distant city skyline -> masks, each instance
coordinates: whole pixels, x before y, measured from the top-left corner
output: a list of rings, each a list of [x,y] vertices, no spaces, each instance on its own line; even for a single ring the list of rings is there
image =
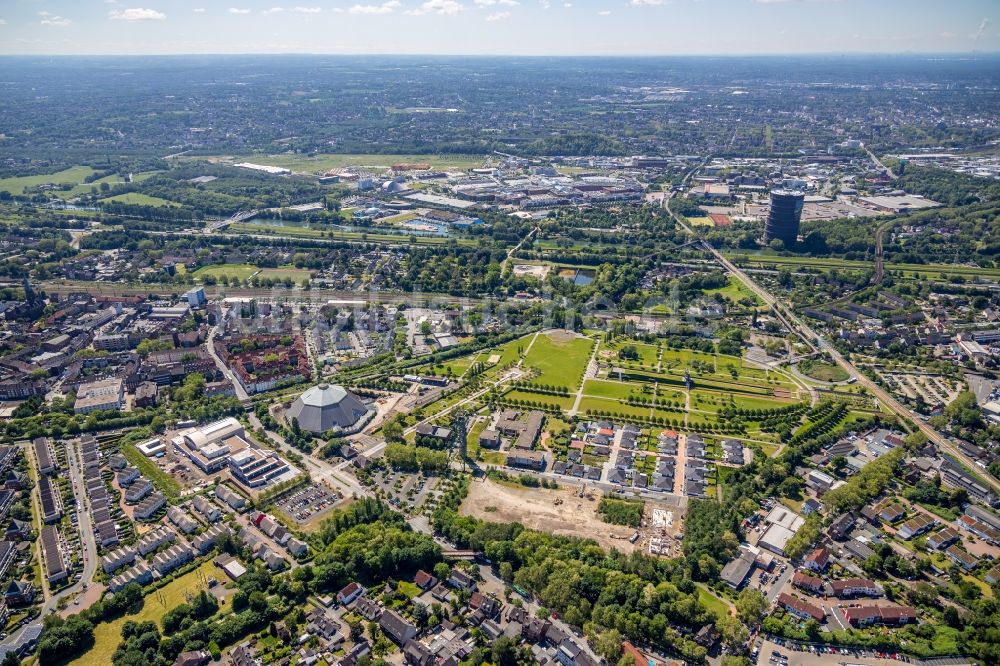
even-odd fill
[[[9,0],[0,5],[0,53],[5,55],[326,54],[473,55],[728,55],[894,53],[1000,53],[1000,4],[994,0],[638,0],[295,0],[286,4],[278,0]]]

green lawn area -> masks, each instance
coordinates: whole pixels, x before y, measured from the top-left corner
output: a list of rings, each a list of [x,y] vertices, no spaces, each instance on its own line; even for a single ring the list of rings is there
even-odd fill
[[[698,226],[713,227],[714,224],[711,218],[706,216],[702,216],[698,217],[688,217],[687,220],[690,225],[694,226]]]
[[[739,279],[729,276],[727,286],[715,289],[707,290],[703,292],[706,296],[711,296],[717,293],[734,302],[738,302],[745,298],[750,298],[756,303],[760,303],[760,299]]]
[[[729,614],[729,605],[715,595],[701,584],[697,582],[698,593],[699,599],[703,605],[715,613],[719,618]]]
[[[170,499],[175,499],[179,497],[181,489],[180,484],[168,474],[162,470],[151,460],[144,455],[134,446],[130,444],[123,444],[121,448],[122,453],[140,472],[152,482],[155,487]]]
[[[524,364],[539,370],[541,374],[532,382],[564,387],[571,390],[576,389],[589,361],[594,342],[592,339],[561,332],[556,332],[537,336]]]
[[[633,394],[638,395],[643,395],[648,398],[652,398],[652,393],[646,394],[642,394],[642,385],[623,382],[593,379],[586,379],[584,385],[584,394],[590,396],[620,400],[628,397]]]
[[[36,187],[45,184],[54,184],[58,185],[69,184],[77,185],[82,184],[84,179],[95,172],[92,168],[85,166],[77,166],[51,174],[14,177],[0,179],[0,191],[7,191],[13,194],[23,194],[26,188]],[[88,189],[91,184],[87,184]]]
[[[395,164],[404,163],[419,163],[428,164],[434,169],[450,168],[467,169],[483,166],[483,157],[470,155],[412,155],[390,154],[319,154],[317,155],[272,155],[268,156],[256,155],[226,159],[233,163],[250,162],[258,164],[282,167],[297,171],[318,173],[341,167],[359,167],[388,168]]]
[[[397,587],[398,591],[402,592],[411,598],[418,596],[421,592],[420,588],[413,583],[406,581],[400,581]]]
[[[149,206],[170,207],[175,207],[180,205],[175,202],[137,192],[129,192],[122,194],[116,195],[100,200],[102,203],[109,202]]]
[[[790,401],[778,400],[771,400],[764,398],[743,395],[738,393],[708,391],[695,389],[691,393],[692,398],[691,403],[692,408],[713,412],[717,412],[725,406],[734,405],[739,409],[771,409],[794,404]]]
[[[244,280],[259,271],[258,267],[250,264],[219,264],[215,265],[203,266],[194,271],[192,275],[195,279],[199,279],[209,276],[217,278],[225,275],[231,278],[235,277]]]
[[[584,414],[589,410],[615,414],[623,414],[627,416],[644,419],[648,419],[650,412],[650,407],[644,407],[632,406],[613,400],[600,398],[584,397],[581,401],[579,409],[579,413]],[[677,417],[677,413],[672,416]]]
[[[845,381],[849,378],[849,374],[842,368],[834,364],[807,359],[803,361],[799,364],[799,371],[808,377],[822,381],[831,382],[836,382]]]
[[[200,589],[207,587],[204,579],[211,576],[218,576],[218,571],[210,559],[197,568],[178,578],[146,597],[142,609],[137,613],[121,617],[109,623],[101,623],[95,626],[95,643],[91,650],[69,663],[81,666],[93,664],[110,664],[112,656],[121,640],[121,629],[126,621],[154,621],[159,623],[165,612],[181,604],[186,602],[185,593],[195,593]],[[203,575],[200,579],[199,572]]]
[[[305,279],[309,279],[311,275],[311,271],[304,269],[298,269],[294,267],[282,267],[278,268],[265,268],[260,271],[257,277],[262,279],[267,278],[281,280],[287,278],[291,278],[294,282],[298,283]]]
[[[524,391],[514,390],[505,394],[504,398],[508,400],[516,400],[527,401],[542,404],[555,404],[564,409],[571,409],[575,400],[575,396],[560,396]]]

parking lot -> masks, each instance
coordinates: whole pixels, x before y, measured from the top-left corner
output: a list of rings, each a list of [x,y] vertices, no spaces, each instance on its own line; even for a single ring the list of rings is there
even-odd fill
[[[342,498],[339,494],[325,485],[310,486],[293,492],[283,497],[276,502],[277,507],[286,515],[301,524],[312,521],[330,511]]]
[[[766,640],[759,642],[755,649],[757,653],[755,663],[759,666],[838,666],[845,664],[860,666],[883,666],[894,661],[907,662],[912,661],[903,654],[890,654],[868,650],[842,648],[838,649],[830,646],[816,645],[801,645],[777,639],[781,642]]]
[[[440,482],[440,478],[434,476],[428,477],[421,474],[393,472],[384,470],[374,476],[375,482],[385,495],[393,506],[415,511],[420,509],[428,499],[432,499],[436,496],[434,492]]]

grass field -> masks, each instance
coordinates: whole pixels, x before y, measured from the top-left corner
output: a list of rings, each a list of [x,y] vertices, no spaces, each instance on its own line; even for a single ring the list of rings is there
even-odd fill
[[[687,218],[688,223],[694,226],[698,226],[713,227],[714,224],[711,218],[706,216],[700,217],[691,217]]]
[[[540,375],[532,381],[538,383],[564,387],[568,389],[576,389],[588,363],[594,342],[590,339],[563,332],[555,332],[547,334],[538,335],[525,360],[525,365],[535,368],[540,371]]]
[[[615,399],[624,399],[632,395],[645,395],[650,398],[653,393],[643,394],[641,389],[642,385],[633,384],[625,382],[609,381],[593,379],[586,379],[584,385],[584,394],[588,396]]]
[[[701,584],[697,584],[699,599],[703,605],[720,617],[730,614],[730,608],[728,604],[716,596]]]
[[[553,404],[557,405],[562,409],[571,409],[576,398],[572,396],[559,396],[539,393],[535,393],[528,391],[513,390],[505,394],[504,398],[508,400],[518,400],[546,404]]]
[[[200,589],[208,589],[202,579],[212,576],[218,576],[218,571],[210,559],[197,568],[173,581],[146,597],[142,609],[137,613],[121,617],[109,623],[101,623],[95,626],[95,643],[91,650],[69,663],[84,666],[92,664],[110,664],[112,656],[121,640],[121,627],[129,620],[138,622],[147,621],[155,621],[158,625],[165,612],[185,602],[187,593],[195,593]]]
[[[845,381],[849,378],[849,374],[842,368],[834,364],[809,360],[799,363],[799,371],[803,374],[814,379],[827,382],[836,382]]]
[[[95,172],[92,168],[84,166],[77,166],[51,174],[15,177],[0,179],[0,191],[7,191],[13,194],[23,194],[26,188],[36,187],[45,184],[53,184],[60,185],[69,184],[78,185],[82,184],[84,179]],[[88,190],[91,184],[87,184]]]
[[[248,162],[265,165],[282,167],[301,172],[321,173],[334,168],[353,167],[366,167],[376,169],[387,169],[397,163],[421,163],[430,165],[434,169],[443,169],[447,168],[466,169],[483,166],[483,157],[466,155],[411,155],[389,154],[320,154],[318,155],[273,155],[267,156],[257,155],[238,157],[214,158],[220,161],[228,161],[233,163]]]
[[[733,405],[739,409],[770,409],[787,406],[792,403],[791,401],[771,400],[758,397],[742,395],[738,393],[727,393],[699,390],[691,391],[691,408],[711,412],[717,412],[725,406]]]
[[[650,416],[650,407],[631,406],[614,400],[601,398],[585,397],[580,401],[579,414],[586,414],[588,410],[617,414],[623,414],[627,416],[646,419]],[[676,414],[672,415],[676,418]]]
[[[175,207],[180,205],[165,199],[136,192],[129,192],[101,199],[101,203],[120,203],[149,206],[166,207]]]
[[[298,283],[305,279],[309,279],[311,275],[311,271],[304,269],[299,269],[290,266],[290,267],[269,268],[261,269],[257,276],[259,278],[268,278],[282,280],[286,278],[291,278],[294,282]]]
[[[176,499],[180,496],[181,486],[176,480],[157,466],[154,462],[144,455],[134,446],[130,444],[122,444],[121,453],[139,470],[141,474],[148,478],[156,488],[170,499]]]
[[[249,264],[221,264],[219,265],[203,266],[194,271],[191,275],[196,279],[198,279],[210,276],[217,278],[225,275],[231,278],[234,277],[245,280],[260,270],[256,266]]]
[[[755,294],[740,280],[729,276],[727,286],[716,289],[708,290],[702,292],[707,296],[711,296],[717,293],[734,302],[738,302],[745,298],[751,299],[756,303],[760,303],[759,297]]]

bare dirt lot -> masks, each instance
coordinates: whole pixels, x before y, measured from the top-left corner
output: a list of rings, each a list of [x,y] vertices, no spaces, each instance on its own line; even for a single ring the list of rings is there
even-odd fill
[[[560,535],[593,539],[605,548],[614,548],[622,552],[630,553],[642,547],[642,539],[634,545],[627,540],[636,530],[626,527],[607,524],[598,517],[597,510],[599,493],[595,493],[593,500],[578,497],[574,488],[546,489],[521,489],[487,480],[471,482],[468,496],[461,506],[460,513],[495,522],[519,522],[529,528]]]

